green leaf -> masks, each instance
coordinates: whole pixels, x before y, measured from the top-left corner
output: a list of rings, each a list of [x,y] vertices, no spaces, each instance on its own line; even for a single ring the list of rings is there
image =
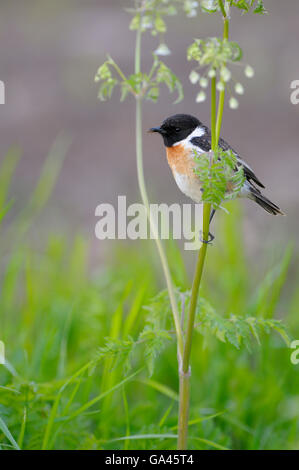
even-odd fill
[[[120,101],[123,102],[126,98],[129,92],[130,92],[130,88],[127,82],[122,82],[121,85],[121,94]]]
[[[230,316],[226,317],[219,315],[207,300],[200,296],[198,303],[196,314],[196,328],[201,334],[206,335],[207,333],[211,334],[223,343],[228,342],[238,349],[244,345],[250,353],[252,349],[252,338],[260,345],[260,334],[269,334],[274,330],[280,335],[287,345],[289,345],[289,338],[284,325],[278,320],[271,320],[246,316],[238,316],[230,314]]]
[[[106,101],[108,97],[110,99],[115,86],[118,84],[118,80],[113,78],[109,78],[109,79],[102,83],[99,90],[98,94],[98,98],[102,101]]]
[[[154,87],[150,88],[146,96],[146,98],[152,101],[156,102],[158,100],[159,94],[160,92],[159,87]]]
[[[127,439],[131,440],[148,439],[177,439],[177,434],[173,434],[167,433],[165,434],[146,434],[132,435],[116,438],[109,441],[110,442],[122,441]]]
[[[149,386],[158,391],[162,394],[170,398],[175,401],[179,402],[179,397],[177,393],[169,387],[156,381],[149,379],[140,380],[140,382],[144,384]]]
[[[197,39],[187,48],[187,59],[197,61],[200,66],[209,66],[212,70],[223,69],[230,62],[236,62],[241,60],[243,55],[242,50],[238,43],[234,41],[229,41],[225,39],[213,37],[205,40],[201,39]]]
[[[112,75],[108,64],[106,61],[105,63],[101,65],[98,69],[95,77],[95,81],[97,82],[101,80],[106,80],[110,78],[111,78]]]
[[[183,99],[183,88],[181,82],[171,70],[171,69],[164,64],[164,63],[160,61],[155,80],[158,84],[163,83],[167,86],[170,92],[174,92],[176,90],[178,94],[178,99],[174,102],[177,103]]]
[[[264,0],[258,0],[257,6],[255,8],[253,12],[253,13],[258,14],[262,14],[260,15],[267,14],[267,11],[264,6],[263,1]]]
[[[108,390],[98,395],[91,400],[86,403],[79,408],[69,416],[67,418],[68,421],[71,420],[80,415],[95,404],[111,393],[117,390],[123,386],[125,384],[131,380],[138,374],[140,373],[141,369],[139,369],[126,378],[115,385]]]
[[[130,23],[129,28],[131,30],[138,30],[140,26],[140,16],[138,13],[137,15],[133,17]]]

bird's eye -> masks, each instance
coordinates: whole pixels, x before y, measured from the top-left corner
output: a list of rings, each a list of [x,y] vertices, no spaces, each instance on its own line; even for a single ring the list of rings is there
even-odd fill
[[[175,127],[175,132],[177,133],[181,131],[181,129],[177,127],[176,129]]]

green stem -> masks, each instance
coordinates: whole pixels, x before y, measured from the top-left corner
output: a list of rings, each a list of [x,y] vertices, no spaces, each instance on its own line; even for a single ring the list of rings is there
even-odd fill
[[[227,17],[225,9],[223,2],[223,0],[217,0],[219,1],[219,5],[223,16],[225,18]]]
[[[217,115],[216,132],[215,147],[217,148],[220,136],[222,121],[223,112],[224,108],[225,94],[225,89],[220,92],[219,96],[218,111]]]
[[[187,450],[188,423],[189,413],[190,391],[190,372],[184,373],[181,369],[179,372],[179,406],[178,429],[178,439],[177,450]]]
[[[140,28],[137,31],[136,37],[135,54],[135,74],[140,73],[141,69],[141,44],[142,32]]]
[[[222,79],[223,89],[219,95],[219,99],[218,110],[216,126],[216,140],[215,144],[217,149],[220,136],[222,121],[224,105],[225,97],[225,83]],[[229,19],[224,10],[224,21],[223,38],[224,40],[228,40],[229,36]],[[220,6],[221,8],[221,4],[223,6],[222,0],[219,0]]]
[[[138,182],[142,200],[145,207],[150,225],[151,231],[156,243],[166,282],[171,305],[176,330],[178,349],[178,359],[180,364],[183,353],[183,339],[177,302],[176,303],[175,293],[168,264],[166,255],[161,241],[159,238],[158,230],[154,221],[151,217],[150,211],[150,207],[145,184],[143,165],[142,127],[142,98],[137,96],[136,99],[136,148],[137,170]],[[136,38],[135,61],[135,73],[140,73],[141,51],[141,38],[142,34],[141,30],[138,30]]]
[[[214,150],[216,146],[216,141],[215,143],[216,137],[216,87],[216,76],[211,79],[211,133],[212,139],[211,144],[212,150]]]
[[[207,249],[207,243],[203,243],[199,251],[198,256],[194,278],[192,287],[187,328],[183,360],[183,365],[182,369],[185,374],[189,371],[189,367],[193,332],[197,301],[199,288],[202,277],[203,270]],[[209,228],[210,208],[211,208],[210,204],[205,203],[203,209],[203,239],[208,241]]]

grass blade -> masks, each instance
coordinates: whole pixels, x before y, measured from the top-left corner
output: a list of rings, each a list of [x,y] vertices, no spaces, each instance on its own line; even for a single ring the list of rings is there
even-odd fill
[[[13,437],[6,424],[2,418],[0,416],[0,429],[12,445],[15,450],[20,450],[20,448],[18,444]]]

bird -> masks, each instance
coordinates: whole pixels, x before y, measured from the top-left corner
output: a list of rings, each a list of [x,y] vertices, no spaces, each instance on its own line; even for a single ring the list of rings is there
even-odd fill
[[[187,114],[176,114],[165,119],[160,126],[149,129],[149,133],[157,133],[162,136],[166,150],[167,160],[177,185],[182,192],[196,203],[202,203],[202,187],[199,175],[194,172],[196,166],[195,155],[199,156],[210,151],[212,138],[210,129],[194,116]],[[231,150],[236,157],[236,164],[238,168],[242,167],[244,175],[245,181],[239,192],[238,197],[247,197],[255,202],[271,215],[285,215],[280,208],[266,197],[259,188],[265,189],[265,187],[251,168],[229,144],[220,137],[218,144],[223,151]],[[215,213],[215,209],[211,209],[210,222],[211,222]],[[213,235],[209,234],[213,239]]]

